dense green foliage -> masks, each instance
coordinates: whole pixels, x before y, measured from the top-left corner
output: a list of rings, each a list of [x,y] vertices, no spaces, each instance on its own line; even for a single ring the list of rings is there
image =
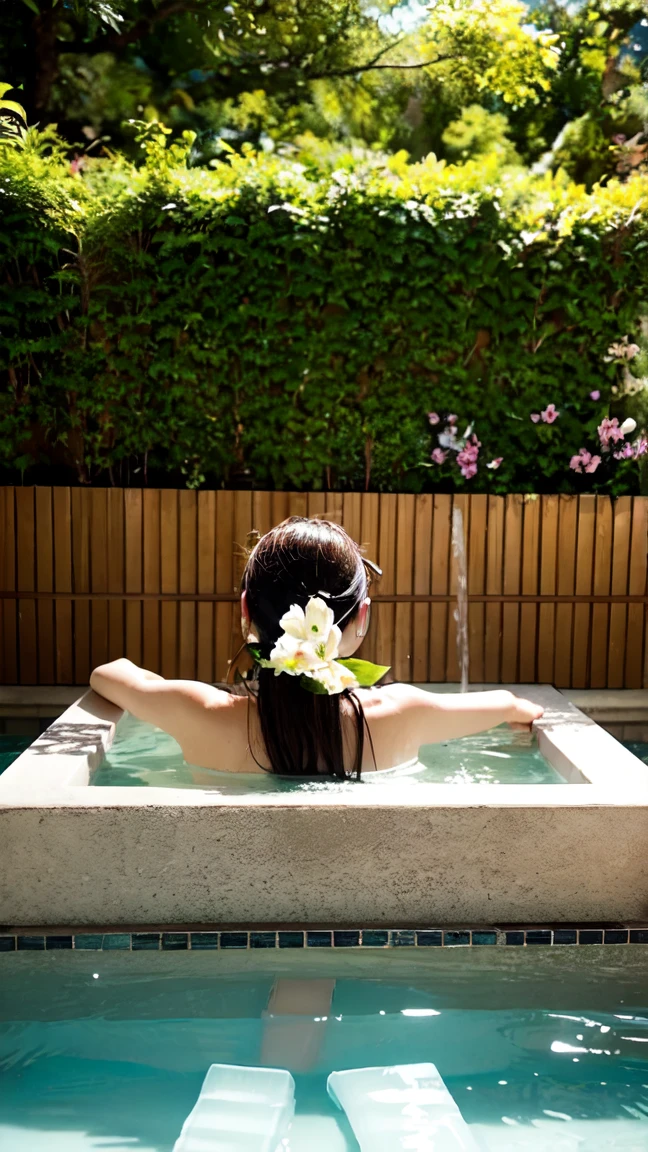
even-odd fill
[[[457,135],[464,138],[462,153],[483,154],[485,134],[472,132],[474,113],[463,127],[464,110],[477,106],[496,119],[486,137],[503,124],[522,163],[565,168],[576,179],[591,184],[604,175],[646,160],[648,30],[645,0],[531,0],[429,0],[229,0],[2,0],[0,79],[21,88],[30,123],[58,124],[61,135],[80,152],[109,140],[111,148],[130,148],[124,124],[129,118],[165,121],[177,134],[186,128],[197,133],[190,163],[200,164],[221,153],[223,139],[238,149],[245,140],[256,147],[301,149],[305,139],[395,151],[405,148],[415,160],[431,152],[451,160]]]
[[[209,168],[187,168],[192,137],[171,143],[161,128],[150,124],[138,133],[144,162],[137,170],[120,157],[98,160],[79,173],[63,158],[55,140],[29,132],[24,148],[0,147],[0,461],[27,476],[76,476],[84,483],[184,477],[185,483],[417,491],[436,487],[488,491],[638,491],[642,462],[603,451],[596,431],[605,416],[634,417],[643,428],[644,329],[648,297],[648,228],[640,205],[648,203],[648,177],[640,175],[587,192],[561,176],[530,176],[503,168],[495,154],[454,168],[439,162],[340,154],[334,172],[245,151]],[[457,444],[438,445],[450,415],[456,415],[459,440],[470,423],[481,444],[474,475],[462,475]],[[602,459],[593,472],[569,466],[582,447]]]

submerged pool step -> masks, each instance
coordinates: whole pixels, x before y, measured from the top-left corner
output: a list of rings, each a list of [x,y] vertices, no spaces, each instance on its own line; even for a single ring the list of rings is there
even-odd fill
[[[209,1068],[195,1106],[185,1121],[180,1135],[174,1147],[174,1152],[273,1152],[287,1134],[294,1114],[294,1080],[288,1071],[220,1064],[213,1064]]]
[[[328,1077],[327,1090],[332,1099],[346,1114],[362,1152],[397,1152],[402,1149],[432,1149],[436,1152],[479,1152],[480,1145],[476,1142],[457,1105],[433,1063],[421,1063],[388,1067],[374,1067],[333,1073]]]

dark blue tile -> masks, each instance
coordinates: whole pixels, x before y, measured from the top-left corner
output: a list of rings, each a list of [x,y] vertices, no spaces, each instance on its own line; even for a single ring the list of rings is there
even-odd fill
[[[183,932],[179,933],[162,933],[162,950],[187,950],[189,941],[188,933]]]
[[[444,931],[444,946],[463,946],[470,945],[470,931]]]
[[[389,941],[389,935],[387,930],[362,930],[361,945],[364,947],[386,947]]]
[[[495,931],[472,931],[472,945],[497,945],[497,935]]]
[[[551,945],[552,941],[552,930],[532,929],[526,930],[526,945]]]
[[[51,935],[46,937],[46,946],[47,950],[63,950],[72,949],[73,945],[73,939],[71,935]]]
[[[554,929],[554,945],[573,945],[577,944],[577,931],[574,929]]]
[[[603,944],[603,930],[579,930],[579,944],[588,945]]]
[[[159,950],[160,946],[160,933],[131,933],[132,943],[132,950]]]
[[[307,947],[332,947],[332,933],[329,931],[309,931],[306,933],[307,943]]]
[[[304,948],[304,933],[300,931],[279,931],[278,936],[279,944],[279,948]]]
[[[17,946],[18,950],[45,950],[45,940],[44,936],[39,936],[19,935],[17,938]]]
[[[390,934],[390,944],[395,947],[408,946],[414,946],[416,942],[416,936],[414,931],[408,930],[392,930]]]
[[[74,938],[74,946],[75,950],[102,950],[103,934],[88,934],[77,934]]]
[[[340,930],[333,933],[334,943],[335,947],[357,947],[360,943],[360,932],[356,930]]]
[[[16,938],[13,936],[6,935],[4,936],[0,936],[0,952],[14,951],[16,948]]]
[[[638,929],[632,930],[629,931],[630,943],[639,944],[648,944],[648,929]]]
[[[524,945],[524,932],[515,930],[516,931],[508,931],[505,933],[506,939],[506,945],[510,945],[517,946]]]
[[[220,943],[221,949],[247,949],[248,945],[248,932],[221,932],[220,937]]]
[[[438,930],[421,930],[416,933],[418,946],[428,947],[433,946],[442,946],[442,931]]]
[[[624,944],[628,943],[628,929],[606,929],[604,935],[604,940],[605,944]]]
[[[268,932],[250,932],[250,948],[276,948],[276,933],[267,931]]]
[[[219,945],[219,932],[191,932],[190,937],[192,950],[211,950],[218,949]]]
[[[130,933],[108,933],[103,935],[102,942],[102,946],[103,950],[130,950],[131,944],[131,937]]]

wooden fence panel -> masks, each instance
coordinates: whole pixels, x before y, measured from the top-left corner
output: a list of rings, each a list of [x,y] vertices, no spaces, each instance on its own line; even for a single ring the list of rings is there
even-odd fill
[[[121,654],[167,676],[223,680],[241,640],[238,591],[250,530],[264,532],[290,514],[325,517],[343,525],[383,569],[383,578],[372,583],[374,621],[360,654],[393,667],[394,678],[424,682],[456,681],[459,674],[454,613],[458,566],[452,549],[452,509],[461,509],[466,537],[471,682],[553,682],[563,687],[648,687],[646,608],[648,604],[648,498],[562,497],[300,493],[7,487],[0,489],[0,683],[86,684],[93,665]]]

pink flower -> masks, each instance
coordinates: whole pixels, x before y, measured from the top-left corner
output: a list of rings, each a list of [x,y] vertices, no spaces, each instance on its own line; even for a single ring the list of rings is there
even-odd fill
[[[447,453],[440,448],[435,448],[431,454],[431,458],[434,463],[440,465],[444,463],[447,457]]]
[[[642,456],[648,452],[648,440],[645,435],[642,435],[639,440],[635,444],[634,448],[635,454],[635,458]]]
[[[590,397],[593,401],[597,401],[599,400],[601,395],[600,390],[595,390],[590,393]]]
[[[458,418],[456,414],[452,414],[448,415],[447,420],[449,424],[456,424]]]
[[[624,438],[624,434],[619,426],[619,420],[615,417],[611,419],[605,417],[597,430],[603,451],[610,451],[610,443],[615,444]]]
[[[621,449],[613,453],[614,458],[618,460],[629,458],[635,458],[635,450],[632,444],[626,442]]]
[[[439,415],[435,412],[428,412],[428,420],[431,426],[437,425],[440,421]]]
[[[531,421],[535,424],[537,424],[540,420],[540,414],[538,413],[532,413],[530,417]]]
[[[594,473],[601,463],[601,457],[592,455],[587,449],[581,448],[578,454],[573,456],[570,461],[570,468],[579,473],[585,472],[588,473]]]
[[[493,460],[485,465],[486,467],[493,470],[498,469],[501,464],[503,460],[503,457],[493,459]]]
[[[545,410],[542,411],[541,415],[542,421],[548,424],[552,424],[559,416],[559,412],[553,403],[550,403]]]
[[[472,478],[477,472],[479,451],[481,444],[473,433],[466,441],[463,447],[457,454],[457,463],[460,467],[461,473],[466,479]]]

